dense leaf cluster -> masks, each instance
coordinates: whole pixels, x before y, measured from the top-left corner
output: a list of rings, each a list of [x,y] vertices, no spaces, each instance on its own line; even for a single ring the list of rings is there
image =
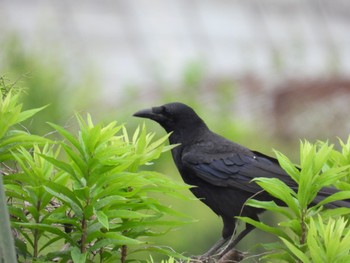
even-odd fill
[[[94,125],[89,114],[85,120],[78,114],[79,131],[77,135],[58,125],[49,124],[63,137],[63,141],[54,141],[19,130],[15,125],[31,117],[40,109],[22,111],[18,91],[9,90],[6,94],[2,93],[0,100],[0,161],[8,161],[2,163],[7,201],[14,232],[17,253],[21,262],[43,262],[57,260],[65,262],[69,260],[76,262],[125,262],[131,259],[133,253],[145,250],[175,255],[172,251],[150,244],[148,237],[165,234],[171,228],[184,223],[186,217],[160,201],[157,195],[170,195],[182,198],[180,191],[187,187],[182,184],[177,183],[162,174],[142,168],[148,165],[165,151],[169,150],[174,146],[163,146],[168,136],[155,140],[153,134],[147,133],[145,127],[139,128],[130,137],[125,127],[114,122],[104,125],[100,124]],[[11,161],[16,165],[11,165]]]
[[[324,206],[335,201],[350,199],[350,136],[346,143],[340,140],[341,151],[336,150],[333,145],[323,142],[312,144],[308,142],[301,142],[300,153],[300,164],[298,168],[282,153],[275,152],[281,166],[298,185],[298,189],[292,189],[276,178],[259,178],[255,181],[266,191],[287,205],[288,209],[273,202],[261,201],[251,199],[246,204],[271,211],[282,218],[276,226],[266,224],[261,222],[257,222],[249,218],[242,217],[241,220],[251,224],[262,230],[277,236],[281,242],[262,245],[270,252],[262,258],[269,261],[274,260],[280,262],[350,262],[350,235],[348,219],[350,212],[350,208],[342,207],[331,209],[325,209]],[[312,205],[312,201],[323,187],[333,187],[339,190],[315,205]]]

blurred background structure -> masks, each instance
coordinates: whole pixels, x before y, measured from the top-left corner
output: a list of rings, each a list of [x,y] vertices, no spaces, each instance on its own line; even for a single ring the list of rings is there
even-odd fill
[[[2,46],[15,36],[26,53],[36,54],[38,59],[47,61],[49,56],[59,57],[67,73],[64,77],[68,83],[76,81],[82,68],[90,70],[98,80],[91,92],[98,86],[101,101],[112,108],[125,101],[125,89],[139,88],[131,96],[145,105],[162,97],[158,89],[175,89],[183,84],[185,71],[200,71],[200,85],[205,85],[206,89],[197,95],[201,103],[212,103],[212,97],[207,95],[221,82],[232,82],[236,90],[236,112],[248,119],[263,118],[269,129],[280,136],[289,137],[296,133],[298,137],[308,137],[317,129],[317,137],[322,133],[337,132],[333,126],[337,126],[345,136],[350,125],[344,114],[349,96],[350,48],[350,3],[346,0],[320,0],[298,1],[293,0],[201,1],[127,1],[123,0],[83,1],[40,1],[1,0],[0,6],[0,40]],[[285,126],[283,118],[290,118],[290,112],[303,112]],[[314,104],[326,102],[328,107],[321,115]],[[7,68],[2,54],[1,70],[3,74],[12,72]],[[334,114],[332,105],[344,104]],[[30,74],[34,69],[29,66],[22,74]],[[321,120],[312,120],[318,114]],[[327,91],[319,92],[318,86]],[[298,105],[302,97],[302,107]],[[310,109],[309,101],[313,101]]]
[[[130,118],[131,114],[140,108],[171,101],[182,101],[192,105],[215,131],[252,148],[272,155],[271,147],[281,149],[295,157],[299,138],[336,140],[337,136],[346,140],[350,130],[350,0],[268,0],[264,1],[254,0],[237,1],[231,0],[186,1],[156,0],[149,1],[119,0],[84,1],[0,0],[0,76],[16,79],[28,89],[27,106],[51,105],[41,120],[66,122],[75,110],[87,110],[102,119],[115,119],[136,125],[140,121]],[[191,233],[191,237],[182,238],[174,247],[178,250],[199,253],[210,245],[200,241],[204,238]],[[221,223],[204,209],[196,215],[208,225],[215,225],[216,230],[211,230],[212,240],[217,238]],[[176,170],[166,164],[164,170]],[[189,248],[190,243],[196,243],[196,248]]]

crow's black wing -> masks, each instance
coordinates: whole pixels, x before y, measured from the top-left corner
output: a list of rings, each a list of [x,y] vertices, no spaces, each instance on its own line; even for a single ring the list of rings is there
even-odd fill
[[[295,188],[297,185],[278,164],[277,160],[255,152],[250,154],[242,153],[230,153],[223,156],[221,153],[217,158],[212,155],[208,155],[207,158],[203,158],[203,155],[198,158],[198,152],[189,152],[183,155],[182,160],[183,164],[192,171],[195,175],[209,183],[216,186],[235,188],[245,192],[256,193],[262,190],[256,183],[250,181],[258,177],[277,178],[281,180],[291,187]]]
[[[258,193],[263,189],[251,180],[258,177],[275,178],[279,179],[297,192],[297,184],[279,165],[277,160],[273,158],[257,152],[250,152],[253,154],[241,153],[232,153],[225,156],[219,154],[219,158],[216,158],[211,155],[206,156],[206,159],[202,154],[199,159],[198,156],[195,152],[184,154],[182,160],[185,166],[192,171],[194,175],[215,186],[226,187],[253,194]],[[330,187],[323,187],[318,193],[312,203],[316,204],[328,196],[329,196],[339,191],[337,189]],[[327,208],[344,207],[350,208],[350,200],[343,200],[336,201],[326,205]]]

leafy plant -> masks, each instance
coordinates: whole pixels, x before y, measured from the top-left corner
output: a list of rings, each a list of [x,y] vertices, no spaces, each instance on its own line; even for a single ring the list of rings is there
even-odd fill
[[[19,124],[24,121],[30,118],[45,107],[23,111],[22,110],[21,96],[22,90],[18,88],[16,88],[15,83],[8,83],[0,76],[0,162],[11,158],[11,150],[13,150],[20,146],[25,147],[31,147],[35,143],[44,143],[46,140],[42,137],[29,134],[28,132],[20,128]]]
[[[349,199],[350,195],[349,173],[350,163],[350,136],[347,143],[340,141],[342,151],[335,150],[333,146],[323,142],[312,144],[308,142],[301,143],[300,152],[300,170],[282,153],[275,152],[280,164],[289,175],[298,185],[298,190],[292,189],[276,178],[259,178],[255,181],[266,191],[287,205],[289,210],[271,201],[248,200],[247,205],[265,209],[281,215],[282,219],[276,227],[241,216],[242,220],[278,237],[281,242],[262,245],[272,252],[262,258],[264,259],[291,262],[348,262],[350,255],[350,240],[349,229],[346,217],[350,214],[350,208],[340,207],[332,209],[324,209],[326,205],[336,201]],[[322,187],[336,187],[340,190],[322,200],[317,204],[311,204]]]
[[[21,168],[21,173],[5,176],[5,183],[9,196],[17,201],[11,205],[10,211],[16,218],[12,224],[32,248],[21,250],[26,257],[49,260],[54,258],[71,259],[75,262],[88,262],[97,258],[102,262],[114,262],[118,260],[125,262],[129,254],[143,250],[157,250],[174,256],[175,253],[146,244],[142,237],[163,234],[170,228],[184,223],[178,220],[163,219],[164,215],[182,216],[152,196],[155,192],[164,195],[181,196],[177,192],[185,187],[158,173],[145,170],[139,171],[139,166],[146,164],[159,157],[162,152],[168,150],[173,146],[163,146],[167,136],[152,142],[153,134],[147,134],[145,127],[137,130],[130,139],[124,126],[117,126],[115,122],[105,126],[93,124],[89,115],[86,122],[78,115],[80,131],[76,138],[61,126],[50,124],[67,140],[59,143],[60,147],[56,151],[47,145],[41,150],[36,146],[33,153],[23,149],[13,155]],[[43,250],[59,242],[69,245],[64,250],[45,254]],[[66,160],[59,160],[60,149],[64,150]],[[159,226],[166,227],[162,231]],[[50,232],[50,239],[46,237]]]
[[[45,143],[45,139],[37,136],[31,135],[19,128],[19,123],[31,117],[42,109],[34,109],[26,111],[22,111],[22,104],[20,101],[21,90],[17,88],[14,83],[8,83],[0,76],[0,211],[2,218],[0,221],[0,261],[6,260],[9,262],[15,262],[15,253],[12,235],[9,228],[9,216],[7,208],[7,202],[3,185],[3,177],[14,171],[10,165],[6,165],[3,161],[11,159],[11,151],[17,149],[17,147],[31,147],[35,143]]]
[[[8,167],[8,172],[3,177],[16,246],[17,254],[21,262],[46,262],[54,260],[81,262],[129,262],[134,254],[141,251],[158,252],[179,258],[185,258],[173,251],[150,243],[150,237],[165,234],[172,228],[183,224],[188,221],[187,217],[161,202],[161,196],[183,197],[180,191],[188,187],[183,184],[177,183],[162,174],[145,169],[165,151],[175,146],[164,146],[167,136],[154,140],[154,134],[147,133],[145,126],[137,129],[131,137],[124,126],[113,122],[106,125],[93,124],[90,114],[85,120],[77,114],[79,130],[77,135],[56,124],[50,124],[64,139],[58,143],[9,128],[34,114],[39,110],[21,111],[18,94],[11,90],[1,97],[0,115],[8,118],[6,122],[0,122],[2,134],[0,145],[2,161],[13,162],[17,165],[12,169],[3,162],[3,167]]]

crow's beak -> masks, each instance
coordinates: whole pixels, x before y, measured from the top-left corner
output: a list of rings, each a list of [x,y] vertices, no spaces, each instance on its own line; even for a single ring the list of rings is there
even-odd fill
[[[150,119],[159,123],[162,123],[168,119],[162,114],[161,113],[160,109],[162,108],[160,107],[152,107],[154,108],[144,109],[139,111],[133,114],[133,116],[137,117],[146,118]]]
[[[154,120],[156,120],[158,116],[159,119],[159,115],[155,113],[154,113],[152,108],[148,109],[144,109],[137,112],[132,115],[136,117],[146,118]]]

